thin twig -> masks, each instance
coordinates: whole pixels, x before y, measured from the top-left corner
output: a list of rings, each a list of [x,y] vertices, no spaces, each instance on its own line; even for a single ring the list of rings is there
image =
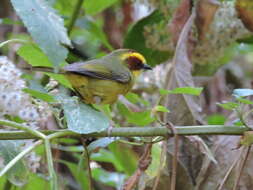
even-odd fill
[[[241,149],[240,154],[239,152],[238,156],[234,161],[226,173],[226,174],[222,181],[220,185],[219,185],[217,190],[222,190],[224,185],[225,185],[225,183],[227,179],[232,171],[236,164],[239,160],[241,157],[243,153],[243,149]]]
[[[45,139],[44,141],[46,153],[48,168],[50,179],[50,186],[51,190],[56,190],[58,189],[57,178],[54,168],[52,155],[50,141],[49,143],[49,139]]]
[[[179,143],[179,137],[177,133],[177,131],[173,124],[169,122],[167,123],[167,127],[171,130],[174,135],[174,151],[172,163],[172,170],[171,183],[170,190],[175,190],[176,188],[176,184],[177,168],[178,155]]]
[[[89,152],[85,143],[85,139],[82,138],[81,140],[84,148],[84,155],[86,158],[86,163],[88,170],[88,190],[92,190],[93,188],[92,178],[92,174],[90,164],[90,159]]]
[[[25,131],[33,135],[42,139],[44,139],[47,137],[44,134],[37,130],[33,129],[30,127],[25,125],[10,121],[6,120],[0,120],[0,125],[3,125],[15,128],[21,130]]]
[[[76,19],[77,19],[79,14],[84,0],[78,0],[74,8],[74,10],[71,17],[68,27],[68,34],[70,34],[72,30],[74,25],[75,25]]]
[[[242,159],[242,163],[239,169],[238,175],[235,181],[235,186],[234,184],[233,190],[236,190],[239,184],[241,176],[242,176],[242,172],[244,168],[250,152],[251,146],[250,146],[246,148],[246,154],[243,160]]]
[[[137,184],[141,176],[146,169],[147,169],[151,162],[151,154],[152,144],[150,143],[145,145],[144,153],[142,155],[139,160],[138,167],[138,168],[132,176],[127,180],[123,186],[123,190],[132,190]]]

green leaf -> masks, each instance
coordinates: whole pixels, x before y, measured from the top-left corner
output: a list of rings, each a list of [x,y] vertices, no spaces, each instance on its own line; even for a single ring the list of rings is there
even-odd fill
[[[166,107],[159,105],[158,105],[153,109],[157,112],[170,112]]]
[[[128,146],[119,142],[115,142],[109,145],[109,150],[111,150],[117,161],[120,165],[125,173],[129,175],[132,175],[135,171],[137,167],[137,159],[138,159],[135,152]]]
[[[234,90],[233,91],[233,95],[237,97],[239,96],[240,97],[244,97],[253,95],[253,89],[236,89]]]
[[[64,61],[67,56],[68,50],[61,44],[72,45],[67,35],[64,25],[63,21],[55,12],[45,1],[31,0],[11,0],[13,6],[16,12],[19,16],[35,41],[40,47],[57,69],[60,64]]]
[[[162,95],[171,94],[185,94],[199,96],[203,89],[204,88],[198,87],[180,87],[178,88],[174,88],[176,89],[170,90],[160,89],[161,96]]]
[[[208,126],[209,125],[224,125],[226,120],[226,117],[222,115],[218,114],[214,114],[207,117]]]
[[[121,163],[111,151],[104,149],[99,149],[99,151],[95,153],[92,153],[91,156],[91,160],[97,161],[100,162],[112,163],[118,172],[119,171],[124,171],[124,167]]]
[[[58,162],[65,164],[69,169],[71,173],[76,180],[79,186],[80,184],[81,188],[80,187],[76,189],[87,189],[89,188],[88,183],[88,178],[87,171],[78,172],[78,167],[77,163],[73,163],[68,161],[62,160],[61,160]]]
[[[115,187],[121,187],[123,184],[124,180],[126,177],[125,175],[120,173],[114,172],[109,172],[101,168],[96,168],[92,169],[92,176],[95,180],[103,183],[110,186]]]
[[[125,97],[131,102],[135,104],[140,103],[141,103],[146,106],[149,106],[149,102],[145,100],[138,95],[134,93],[130,92],[126,94]]]
[[[118,107],[120,114],[124,115],[129,123],[134,124],[140,126],[145,126],[155,121],[155,118],[151,116],[151,110],[147,110],[142,112],[132,112],[128,110],[126,106],[120,103],[118,103]]]
[[[79,102],[76,98],[70,97],[65,96],[67,95],[62,95],[57,97],[57,98],[61,103],[62,104],[66,120],[68,125],[68,129],[77,133],[82,134],[86,134],[90,133],[103,131],[107,129],[109,126],[109,121],[107,117],[102,113],[94,109],[90,106],[81,102]]]
[[[47,102],[51,103],[56,101],[53,96],[46,93],[45,93],[35,90],[27,88],[23,89],[24,92],[29,94],[33,97],[40,99]]]
[[[26,166],[24,160],[19,160],[7,173],[7,177],[9,181],[13,184],[17,186],[22,186],[26,183],[27,183],[28,178],[28,174],[29,174]],[[4,161],[4,165],[8,164],[11,160],[15,158],[21,151],[20,146],[20,141],[13,141],[9,140],[3,141],[4,140],[0,141],[0,154]]]
[[[9,18],[4,18],[0,19],[0,24],[13,25],[22,25],[22,22],[13,20]]]
[[[159,64],[165,61],[169,58],[173,56],[171,52],[165,51],[161,51],[146,47],[146,39],[144,35],[144,28],[151,25],[156,24],[164,20],[164,16],[160,12],[156,10],[148,16],[140,20],[131,27],[128,32],[124,40],[124,47],[136,50],[142,54],[143,54],[146,59],[148,64],[152,66]]]
[[[232,102],[226,102],[224,103],[217,103],[217,105],[227,110],[232,110],[236,109],[239,105],[238,103]]]
[[[148,168],[146,172],[150,177],[154,177],[158,175],[160,171],[159,169],[164,167],[165,166],[165,160],[167,159],[163,159],[164,162],[162,164],[161,161],[161,154],[162,150],[161,146],[157,143],[152,146],[151,157],[152,155],[152,161]]]
[[[33,189],[39,190],[46,189],[50,189],[49,183],[48,180],[47,180],[41,176],[40,177],[38,173],[38,175],[34,173],[30,173],[29,178],[29,183],[28,183],[21,189],[28,190],[35,190]]]
[[[87,147],[89,152],[91,152],[97,149],[98,148],[104,148],[106,147],[113,142],[117,141],[118,140],[120,139],[117,137],[104,137],[106,138],[101,138],[97,140],[94,141],[87,146],[89,147]]]
[[[70,89],[73,89],[71,84],[67,78],[63,75],[54,73],[47,73],[46,71],[45,75],[46,74],[50,77],[54,79],[64,86]]]
[[[34,44],[27,44],[22,46],[18,49],[17,54],[23,58],[26,62],[33,66],[39,66],[50,67],[54,66],[52,64],[46,55]]]
[[[249,100],[244,98],[239,97],[235,99],[237,100],[237,101],[244,104],[252,105],[253,103],[253,102]]]
[[[77,26],[78,26],[87,30],[91,34],[99,40],[100,40],[103,45],[111,51],[113,50],[113,48],[109,42],[106,35],[100,26],[93,20],[89,18],[85,17],[83,17],[77,21]]]
[[[95,0],[97,1],[91,0],[86,0],[84,3],[85,13],[89,15],[94,15],[100,12],[116,3],[119,0]]]

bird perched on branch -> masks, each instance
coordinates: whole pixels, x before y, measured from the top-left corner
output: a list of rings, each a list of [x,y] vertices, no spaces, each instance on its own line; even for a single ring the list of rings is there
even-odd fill
[[[152,69],[148,64],[147,66],[144,56],[137,52],[133,50],[127,49],[118,49],[105,56],[101,58],[88,61],[84,62],[79,62],[68,65],[60,69],[59,73],[64,75],[70,82],[72,86],[75,90],[80,96],[85,103],[90,104],[112,104],[117,101],[119,95],[124,95],[130,91],[136,79],[142,70],[148,70]],[[53,69],[48,67],[33,67],[32,70],[38,71],[49,72],[53,72]]]

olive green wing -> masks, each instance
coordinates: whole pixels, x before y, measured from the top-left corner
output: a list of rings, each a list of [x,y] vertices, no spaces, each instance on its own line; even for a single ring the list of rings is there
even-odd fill
[[[82,75],[94,78],[106,80],[111,80],[116,81],[122,83],[128,83],[131,79],[131,74],[129,70],[122,65],[117,63],[116,64],[112,63],[102,63],[101,61],[97,60],[91,60],[91,61],[75,63],[68,65],[64,67],[64,71],[80,75]]]

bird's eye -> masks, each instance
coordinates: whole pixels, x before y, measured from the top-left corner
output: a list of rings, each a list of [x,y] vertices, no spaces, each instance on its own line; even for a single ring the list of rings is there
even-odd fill
[[[143,64],[142,60],[141,60],[137,57],[133,56],[129,56],[126,60],[127,63],[130,70],[139,70],[143,68]]]

